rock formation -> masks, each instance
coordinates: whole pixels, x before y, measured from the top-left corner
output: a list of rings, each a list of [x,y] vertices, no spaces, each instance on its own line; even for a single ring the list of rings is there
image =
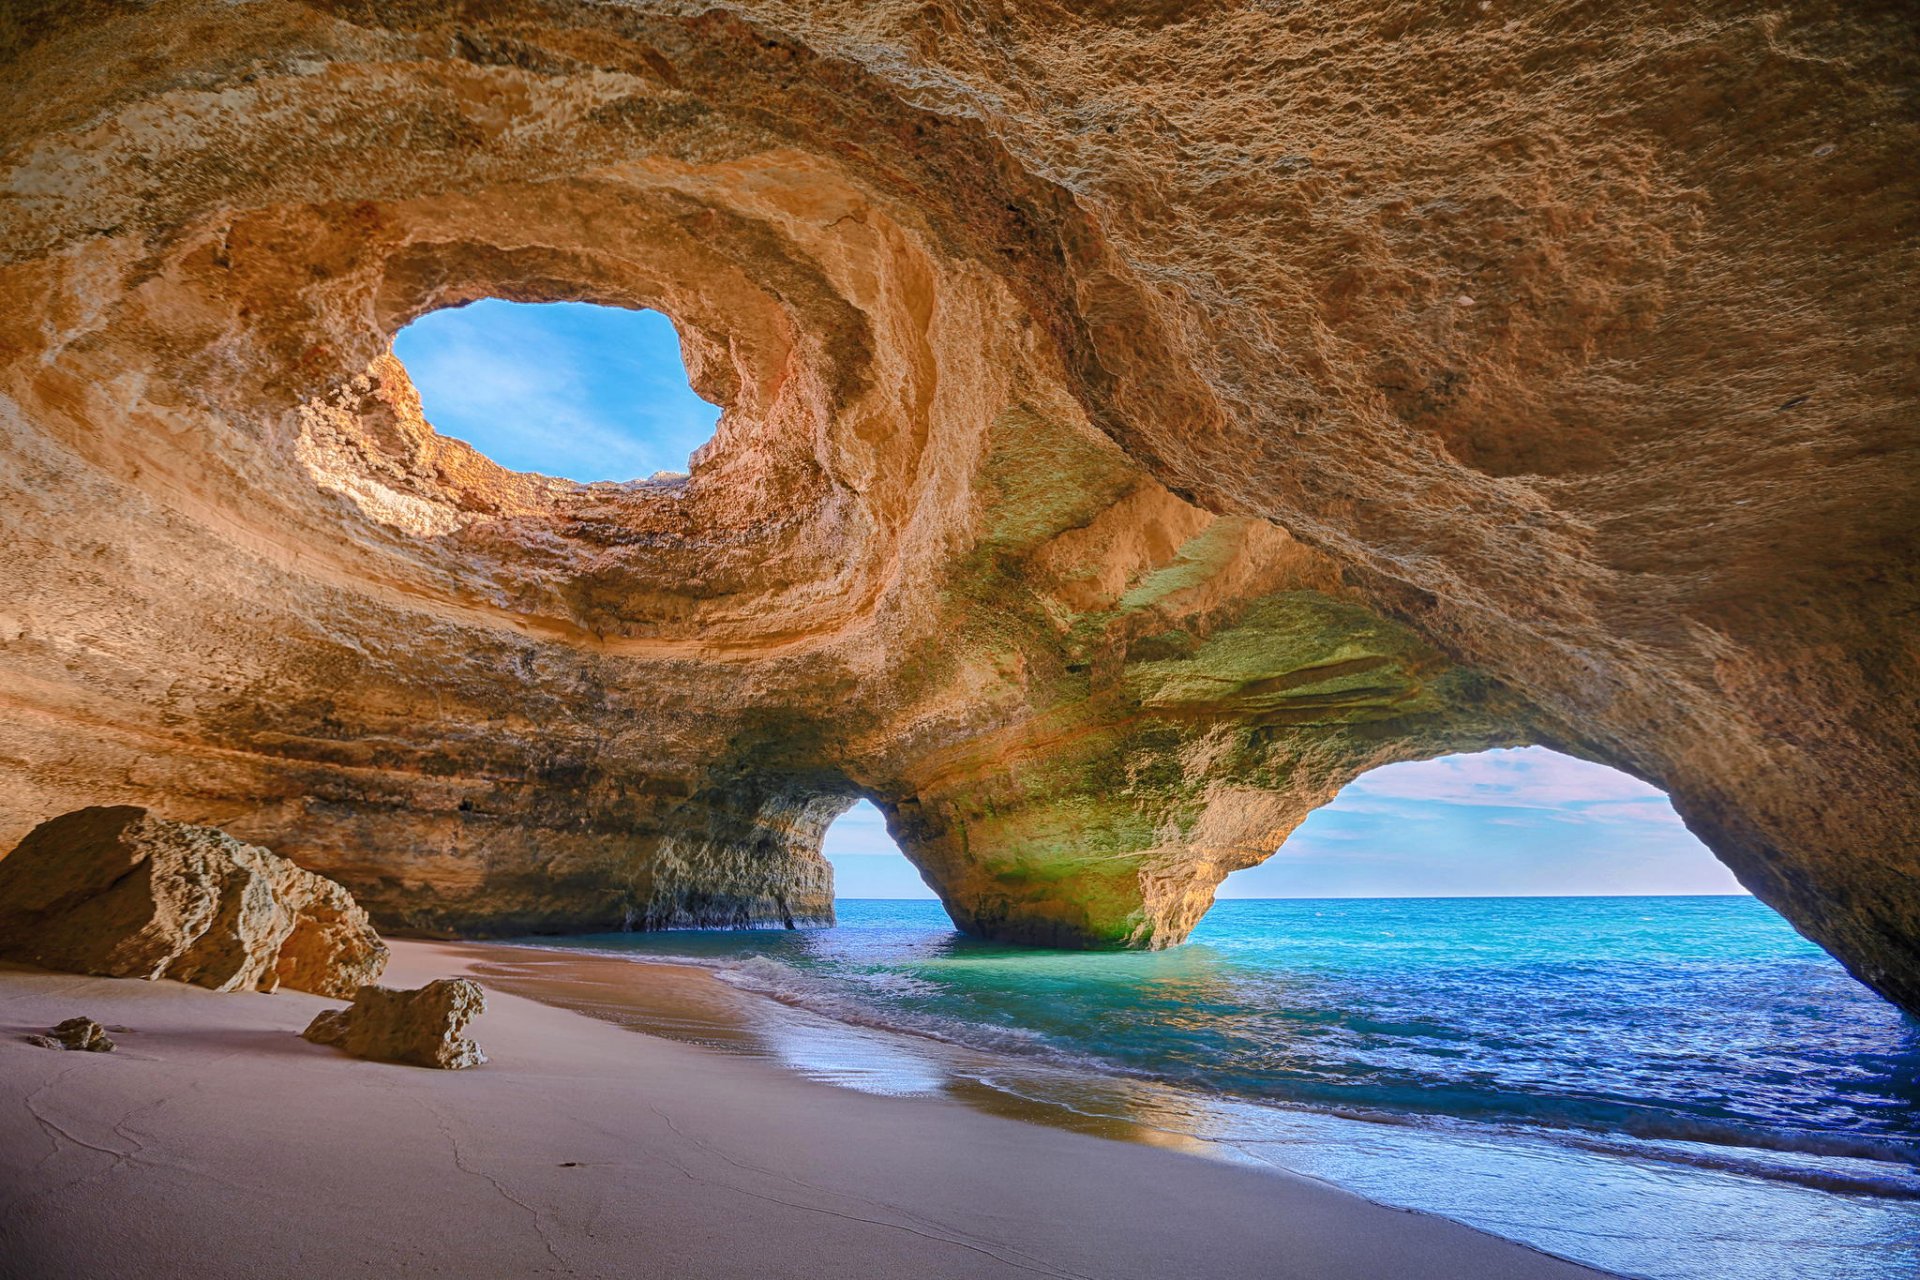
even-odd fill
[[[282,985],[319,994],[345,996],[378,976],[389,955],[363,911],[340,885],[212,829],[161,820],[136,806],[79,810],[39,825],[0,863],[0,957],[53,969],[118,977],[169,978],[225,991],[249,989],[272,992]]]
[[[473,980],[461,978],[436,980],[414,990],[398,990],[372,985],[360,987],[350,1008],[321,1012],[302,1034],[313,1043],[336,1046],[353,1056],[374,1060],[445,1069],[461,1069],[487,1063],[487,1057],[464,1033],[469,1022],[485,1010],[484,992]]]
[[[117,1047],[100,1024],[82,1015],[62,1021],[46,1034],[27,1035],[24,1039],[40,1047],[76,1051],[99,1052],[113,1052]]]
[[[1359,771],[1457,749],[1544,742],[1651,779],[1745,883],[1887,995],[1920,1009],[1915,361],[1916,53],[1908,6],[1686,6],[1079,5],[747,0],[720,10],[629,4],[161,0],[145,6],[15,5],[0,51],[0,841],[76,804],[126,800],[225,826],[346,883],[385,924],[461,932],[823,920],[832,908],[819,837],[837,811],[868,795],[960,924],[983,934],[1068,945],[1161,945],[1184,937],[1226,872],[1258,861]],[[660,307],[678,322],[695,386],[727,411],[686,479],[587,485],[507,472],[428,427],[389,339],[420,313],[486,296]]]

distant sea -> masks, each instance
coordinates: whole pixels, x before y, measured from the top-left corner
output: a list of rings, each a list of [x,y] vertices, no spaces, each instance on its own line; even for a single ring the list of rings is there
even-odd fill
[[[1182,947],[1158,953],[1059,953],[981,942],[957,934],[936,902],[841,900],[839,927],[795,932],[681,932],[530,941],[704,966],[729,985],[761,996],[759,1040],[770,1056],[814,1077],[876,1092],[1007,1098],[1076,1126],[1307,1174],[1389,1203],[1444,1215],[1602,1267],[1659,1280],[1909,1280],[1920,1273],[1920,1026],[1880,1000],[1761,903],[1741,897],[1223,900]]]

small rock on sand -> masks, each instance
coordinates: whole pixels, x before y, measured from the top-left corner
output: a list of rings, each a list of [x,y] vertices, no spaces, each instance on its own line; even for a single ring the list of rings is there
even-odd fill
[[[86,1017],[74,1017],[61,1022],[47,1034],[31,1034],[24,1037],[26,1041],[44,1048],[96,1052],[111,1052],[117,1047],[100,1024]]]

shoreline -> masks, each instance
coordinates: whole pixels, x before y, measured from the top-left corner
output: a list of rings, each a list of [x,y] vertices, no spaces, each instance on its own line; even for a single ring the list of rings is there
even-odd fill
[[[769,1004],[788,1014],[827,1022],[850,1037],[923,1041],[931,1052],[976,1058],[991,1058],[991,1053],[911,1029],[843,1022],[774,993],[739,987],[721,980],[715,968],[698,962],[635,957],[516,941],[451,943],[474,949],[468,973],[491,991],[500,990],[649,1036],[763,1062],[783,1073],[872,1096],[948,1100],[984,1114],[1106,1139],[1183,1152],[1212,1160],[1233,1162],[1233,1157],[1217,1144],[1169,1129],[1073,1108],[996,1086],[967,1086],[957,1078],[906,1084],[853,1076],[844,1066],[837,1072],[794,1060],[768,1044],[766,1021],[753,1017],[754,1006]],[[516,972],[513,963],[524,952],[543,968],[569,970],[567,974]],[[640,977],[640,983],[598,981],[595,973],[616,977]],[[1058,1063],[1008,1063],[1060,1071]]]
[[[292,992],[269,996],[1,968],[0,982],[0,1274],[171,1277],[347,1274],[764,1276],[1161,1276],[1567,1278],[1608,1274],[1437,1216],[1392,1209],[1315,1179],[989,1115],[948,1100],[875,1096],[818,1083],[764,1061],[650,1035],[508,991],[480,973],[490,1004],[472,1032],[494,1061],[472,1072],[443,1073],[352,1060],[296,1036],[316,1011],[340,1003]],[[398,941],[385,982],[406,987],[476,968],[475,946]],[[57,1054],[19,1038],[76,1012],[128,1029],[114,1055]]]
[[[1014,1048],[985,1046],[903,1021],[857,1017],[777,989],[726,980],[734,966],[726,962],[518,939],[510,941],[467,941],[448,945],[473,947],[490,980],[531,998],[671,1039],[705,1044],[703,1036],[682,1036],[655,1001],[624,1004],[620,1012],[639,1015],[637,1023],[589,1000],[563,998],[548,974],[532,981],[500,964],[500,957],[522,952],[542,957],[541,963],[607,961],[649,971],[676,971],[713,983],[745,1005],[766,1002],[798,1015],[820,1019],[855,1032],[925,1043],[933,1051],[988,1059],[1003,1058],[1009,1066],[1084,1074],[1115,1084],[1191,1092],[1190,1087],[1154,1074],[1085,1059],[1060,1060],[1057,1055]],[[1708,1124],[1673,1133],[1627,1132],[1534,1121],[1534,1135],[1622,1158],[1706,1165],[1704,1159],[1655,1150],[1630,1150],[1617,1145],[1624,1142],[1686,1141],[1725,1149],[1730,1171],[1768,1177],[1838,1194],[1920,1202],[1920,1184],[1876,1181],[1868,1174],[1804,1174],[1785,1169],[1756,1174],[1730,1163],[1745,1151],[1810,1156],[1904,1170],[1915,1167],[1914,1155],[1886,1140],[1857,1139],[1851,1142],[1758,1130],[1707,1133]],[[1369,1124],[1400,1126],[1441,1125],[1443,1117],[1330,1102],[1298,1102],[1220,1094],[1219,1101]],[[771,1057],[747,1027],[753,1020],[740,1010],[730,1009],[699,1025],[704,1032],[754,1056]],[[1059,1104],[1035,1102],[1034,1122],[1076,1127],[1055,1114],[1064,1110]],[[1506,1129],[1498,1120],[1464,1122],[1486,1131]],[[1194,1140],[1226,1159],[1218,1144]],[[680,999],[696,987],[680,988]]]
[[[1795,1144],[1752,1151],[1687,1136],[1654,1139],[1624,1133],[1279,1101],[1194,1090],[1189,1084],[1019,1041],[952,1033],[849,1000],[849,992],[814,990],[787,966],[766,959],[529,940],[469,944],[486,980],[633,1029],[744,1054],[806,1077],[862,1092],[944,1099],[984,1113],[1319,1181],[1395,1210],[1425,1213],[1484,1230],[1552,1256],[1620,1274],[1683,1280],[1725,1280],[1749,1274],[1728,1250],[1733,1240],[1784,1276],[1888,1280],[1912,1257],[1915,1185],[1905,1164],[1816,1152]],[[675,991],[664,1003],[653,998],[669,972]]]

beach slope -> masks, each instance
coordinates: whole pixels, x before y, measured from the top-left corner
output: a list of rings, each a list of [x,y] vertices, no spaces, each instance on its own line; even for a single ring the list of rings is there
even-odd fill
[[[361,1275],[711,1277],[1255,1277],[1527,1280],[1601,1275],[1449,1221],[1387,1208],[1311,1181],[991,1116],[945,1101],[875,1097],[808,1081],[761,1062],[633,1033],[601,1021],[494,990],[473,1032],[493,1061],[477,1071],[445,1072],[356,1061],[295,1034],[330,1000],[297,994],[216,993],[189,986],[0,968],[0,1276],[14,1277],[248,1277]],[[78,1013],[124,1029],[115,1054],[58,1053],[21,1038]],[[407,987],[468,969],[460,949],[400,941],[385,981]]]

